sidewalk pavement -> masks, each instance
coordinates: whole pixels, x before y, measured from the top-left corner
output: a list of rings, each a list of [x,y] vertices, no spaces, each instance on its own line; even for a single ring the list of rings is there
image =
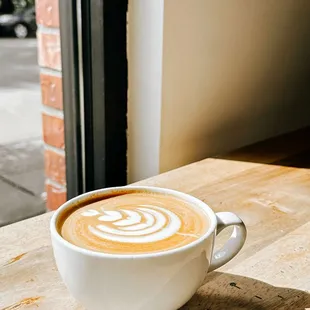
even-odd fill
[[[45,212],[44,191],[44,167],[41,119],[41,101],[39,77],[39,69],[37,64],[36,47],[36,40],[0,39],[0,66],[1,70],[0,77],[0,227],[24,219],[40,214]]]
[[[21,142],[17,142],[0,146],[0,227],[14,222],[40,214],[45,213],[44,190],[44,172],[43,149],[43,144],[41,138],[32,138]]]

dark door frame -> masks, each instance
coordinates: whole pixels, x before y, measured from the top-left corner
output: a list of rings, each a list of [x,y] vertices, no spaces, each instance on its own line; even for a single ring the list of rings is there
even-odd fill
[[[127,53],[126,24],[128,0],[83,0],[79,1],[65,0],[60,2],[60,22],[63,80],[65,131],[67,187],[67,197],[71,198],[86,191],[117,185],[125,185],[127,180],[127,84]]]

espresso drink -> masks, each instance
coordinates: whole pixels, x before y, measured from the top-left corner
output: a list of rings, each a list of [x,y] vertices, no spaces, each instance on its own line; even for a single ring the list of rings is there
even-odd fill
[[[130,192],[119,195],[98,201],[76,208],[64,216],[59,225],[59,231],[63,238],[69,242],[82,248],[104,253],[125,254],[135,254],[150,253],[168,250],[180,247],[188,244],[200,238],[207,230],[209,225],[207,216],[203,211],[189,203],[179,198],[170,195],[144,192]]]

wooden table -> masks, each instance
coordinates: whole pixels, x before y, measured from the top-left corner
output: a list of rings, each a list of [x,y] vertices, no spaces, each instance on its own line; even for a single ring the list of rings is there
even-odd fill
[[[243,309],[310,309],[310,221],[310,171],[310,153],[307,144],[310,131],[306,129],[298,132],[249,147],[220,158],[210,158],[143,181],[137,184],[158,186],[171,188],[191,194],[205,201],[216,211],[228,210],[237,213],[245,222],[248,228],[248,237],[245,247],[237,257],[221,269],[210,274],[209,283],[202,287],[187,305],[181,308],[194,310]],[[0,229],[0,309],[10,310],[23,309],[83,309],[69,294],[59,278],[53,259],[48,226],[51,213],[8,226]],[[220,245],[227,236],[222,235],[218,238]]]

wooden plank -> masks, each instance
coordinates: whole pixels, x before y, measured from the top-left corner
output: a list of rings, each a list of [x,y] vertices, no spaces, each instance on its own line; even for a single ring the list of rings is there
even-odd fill
[[[309,293],[310,291],[310,241],[309,234],[304,232],[310,232],[310,222],[308,221],[307,223],[290,232],[289,233],[250,257],[241,264],[233,268],[225,268],[225,271],[233,273],[236,275],[242,276],[242,274],[250,274],[260,281],[271,282],[276,286],[290,288],[288,287],[293,287],[297,289],[301,289]]]
[[[41,247],[50,245],[49,222],[52,215],[52,212],[42,215],[23,221],[7,226],[1,227],[0,230],[0,267],[15,257]]]
[[[78,310],[83,309],[69,294],[66,288],[60,278],[55,265],[51,247],[49,245],[34,249],[28,252],[22,257],[15,261],[9,261],[0,268],[1,289],[0,310],[7,310],[24,309],[24,305],[28,309],[36,309],[36,308],[49,310],[64,309],[74,309]]]
[[[304,233],[310,230],[310,222],[300,227],[281,238],[276,242],[251,257],[232,269],[228,268],[223,268],[226,272],[212,272],[208,278],[209,282],[202,287],[186,306],[182,307],[182,310],[201,310],[210,309],[214,310],[233,309],[254,309],[261,310],[266,309],[271,310],[286,309],[295,310],[310,307],[310,280],[308,275],[310,274],[310,240],[309,235]],[[298,236],[298,242],[295,241]]]
[[[305,143],[305,130],[302,130],[302,138],[290,136],[294,143],[294,147],[284,143],[287,139],[269,141],[265,146],[261,143],[247,149],[239,150],[239,157],[236,151],[225,158],[210,158],[140,182],[136,184],[166,187],[180,190],[195,196],[208,203],[216,212],[226,210],[235,212],[244,220],[248,228],[248,237],[245,247],[237,257],[221,269],[211,274],[208,283],[200,289],[191,301],[182,310],[205,310],[232,309],[304,309],[310,306],[309,292],[310,256],[310,171],[302,167],[309,167],[310,157]],[[0,228],[0,280],[1,286],[0,309],[13,309],[34,308],[36,304],[41,309],[83,309],[70,296],[61,281],[55,267],[50,245],[49,226],[50,213],[6,227]],[[230,232],[224,232],[218,237],[217,246],[223,244]],[[263,156],[263,149],[270,154]],[[272,145],[279,149],[273,151]]]
[[[293,230],[309,221],[310,215],[308,206],[310,205],[310,171],[306,169],[300,169],[269,165],[253,169],[223,180],[217,184],[206,186],[202,186],[194,190],[191,194],[198,197],[209,204],[216,212],[231,210],[240,216],[244,221],[248,229],[248,233],[247,242],[242,252],[237,259],[233,260],[230,264],[236,264]]]

